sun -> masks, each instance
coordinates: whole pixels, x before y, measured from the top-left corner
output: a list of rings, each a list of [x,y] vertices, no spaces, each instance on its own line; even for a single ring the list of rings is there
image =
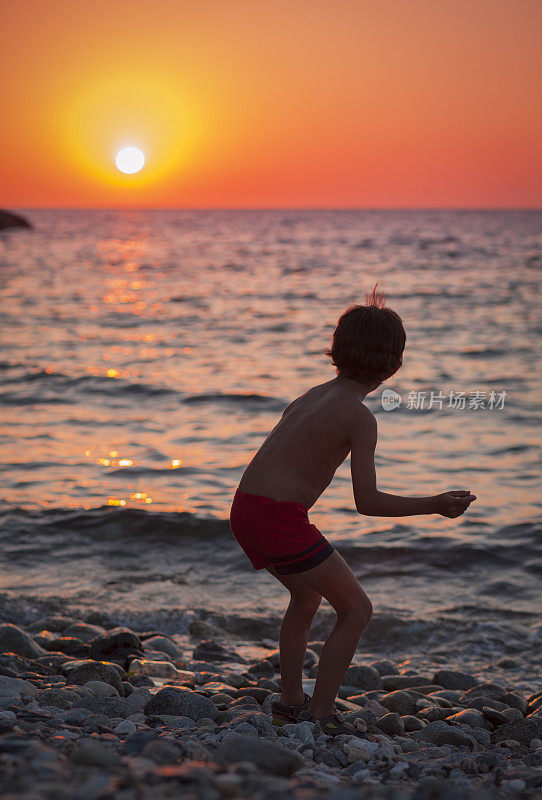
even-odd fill
[[[135,147],[129,146],[131,147],[125,147],[118,151],[115,160],[117,168],[122,172],[126,174],[131,174],[139,172],[143,167],[145,163],[145,157],[142,151]]]

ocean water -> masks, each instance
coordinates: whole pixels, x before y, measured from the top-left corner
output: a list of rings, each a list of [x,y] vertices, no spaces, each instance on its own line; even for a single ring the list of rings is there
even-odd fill
[[[350,564],[374,603],[375,614],[360,644],[360,656],[385,653],[407,664],[462,664],[484,673],[503,656],[516,658],[518,666],[507,675],[526,687],[540,682],[542,659],[539,431],[541,390],[536,350],[541,328],[538,290],[542,251],[542,211],[99,211],[33,210],[25,212],[35,228],[0,233],[1,314],[0,553],[0,617],[23,623],[54,611],[184,635],[192,618],[208,619],[250,642],[275,641],[288,596],[283,586],[265,571],[255,572],[231,535],[227,522],[232,496],[247,463],[294,396],[336,375],[324,351],[341,312],[377,283],[404,321],[407,342],[402,370],[365,400],[378,418],[377,473],[380,490],[408,495],[426,495],[453,489],[469,488],[478,498],[465,515],[452,521],[435,515],[399,518],[365,517],[355,513],[348,458],[309,515]],[[331,608],[324,600],[311,635],[323,637],[332,625]],[[386,411],[381,400],[384,387],[399,393],[402,404]]]

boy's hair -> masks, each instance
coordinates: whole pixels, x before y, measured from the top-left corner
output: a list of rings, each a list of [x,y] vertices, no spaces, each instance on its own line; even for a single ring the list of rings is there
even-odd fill
[[[370,294],[366,292],[364,305],[355,304],[349,307],[340,317],[333,335],[332,347],[324,349],[324,353],[330,357],[339,375],[366,384],[379,384],[394,374],[402,365],[402,356],[406,341],[406,335],[400,316],[390,308],[386,307],[384,294],[376,291],[377,283]]]

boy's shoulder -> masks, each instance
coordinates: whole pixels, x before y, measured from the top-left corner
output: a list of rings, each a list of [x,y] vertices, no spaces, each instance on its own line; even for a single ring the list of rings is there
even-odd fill
[[[346,393],[341,397],[337,407],[337,411],[343,424],[349,431],[358,430],[375,431],[377,423],[375,415],[363,401],[363,400],[354,396],[350,393]]]

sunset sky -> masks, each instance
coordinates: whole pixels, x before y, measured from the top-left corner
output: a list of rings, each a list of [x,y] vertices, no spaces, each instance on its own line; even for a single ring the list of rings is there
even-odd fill
[[[2,78],[0,85],[0,205],[6,207],[167,207],[171,208],[286,207],[542,207],[542,127],[541,56],[542,4],[541,0],[169,0],[2,0],[0,43]],[[115,166],[116,152],[125,146],[139,147],[147,159],[143,170],[124,176]]]

